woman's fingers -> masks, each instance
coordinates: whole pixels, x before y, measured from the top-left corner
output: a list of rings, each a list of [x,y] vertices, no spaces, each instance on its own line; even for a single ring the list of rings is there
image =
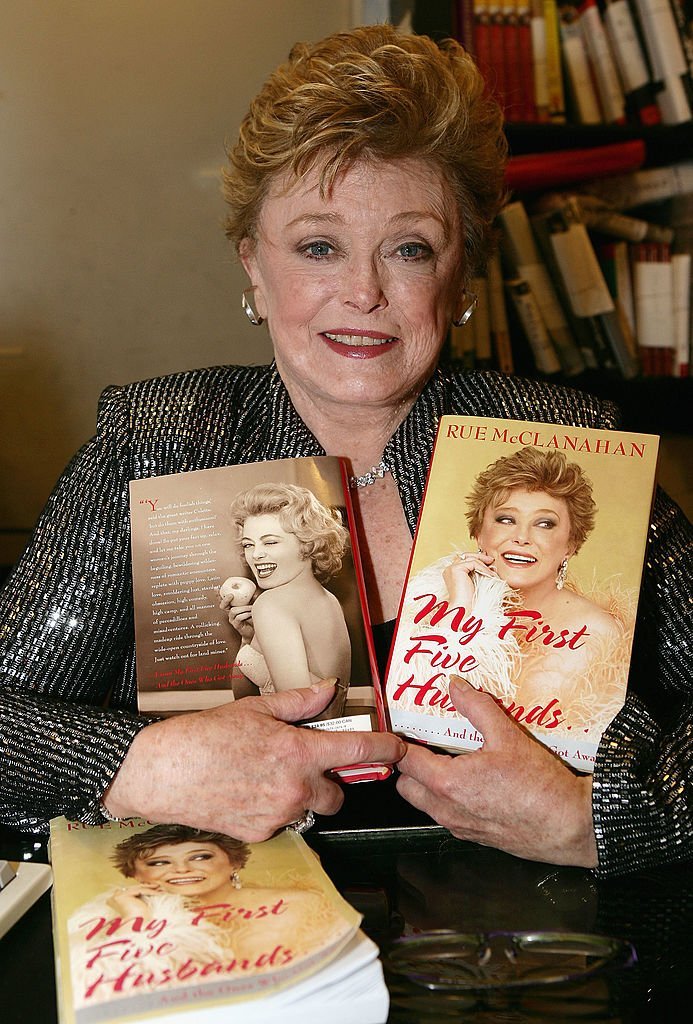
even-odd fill
[[[177,716],[151,724],[139,733],[103,799],[111,814],[121,817],[139,816],[160,822],[174,822],[231,834],[245,841],[261,841],[311,809],[322,814],[333,814],[342,805],[342,788],[325,773],[344,765],[364,762],[387,763],[398,760],[406,750],[403,741],[388,733],[333,733],[290,725],[315,715],[328,703],[335,689],[331,680],[311,687],[263,697],[250,697],[209,711]]]
[[[564,764],[546,747],[530,736],[489,696],[460,681],[452,684],[450,693],[457,709],[485,738],[481,749],[454,757],[442,756],[422,747],[410,745],[399,765],[400,775],[397,785],[401,795],[453,832],[457,837],[500,848],[518,856],[561,864],[575,864],[596,867],[597,859],[591,808],[591,777],[578,775]]]

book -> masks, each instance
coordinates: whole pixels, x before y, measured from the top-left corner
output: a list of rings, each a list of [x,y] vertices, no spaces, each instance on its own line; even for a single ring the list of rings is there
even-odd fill
[[[448,691],[453,675],[488,693],[534,736],[577,770],[592,771],[600,736],[624,702],[654,482],[659,438],[650,435],[521,421],[450,415],[441,417],[385,682],[388,712],[394,732],[454,752],[479,749],[484,738],[455,708]]]
[[[202,470],[131,481],[130,494],[138,704],[141,712],[168,714],[201,710],[250,695],[273,693],[277,685],[293,689],[330,676],[339,678],[333,702],[310,726],[351,731],[377,730],[382,724],[382,705],[345,462],[332,456],[280,460]],[[389,766],[345,766],[341,776],[351,782],[388,776]]]
[[[639,362],[639,354],[635,332],[636,328],[630,256],[628,243],[622,240],[614,242],[605,241],[598,244],[596,251],[603,274],[613,300],[621,329],[631,354],[635,360]]]
[[[596,169],[592,180],[585,179],[585,187],[591,194],[601,197],[618,209],[625,210],[679,196],[693,194],[693,159],[686,159],[666,166],[632,170],[627,173],[617,173],[612,177],[599,177]]]
[[[516,156],[510,158],[506,167],[505,180],[509,189],[526,192],[535,192],[581,181],[591,181],[600,175],[605,176],[607,183],[611,175],[620,176],[626,172],[634,172],[642,166],[646,155],[645,144],[641,138],[599,146],[567,150],[549,151]]]
[[[375,1023],[387,1020],[388,999],[376,946],[359,930],[360,914],[340,896],[309,847],[296,833],[285,832],[264,843],[246,844],[227,836],[176,825],[155,825],[142,819],[89,826],[59,818],[51,822],[50,854],[54,878],[52,909],[60,1024],[84,1024],[149,1020],[161,1024],[190,1019],[197,1024],[236,1020],[259,1022],[326,1019],[347,1022],[356,1018],[345,1015],[344,1006],[358,1019]]]
[[[531,219],[541,248],[556,280],[560,280],[562,293],[566,296],[574,322],[589,331],[598,363],[605,369],[615,369],[627,380],[638,374],[638,366],[623,335],[613,300],[597,258],[591,239],[581,218],[579,205],[568,197],[564,204]]]
[[[642,364],[643,374],[647,376],[672,376],[674,372],[675,349],[673,273],[670,247],[662,243],[641,243],[633,247],[633,289],[637,340]]]
[[[572,334],[564,312],[561,306],[549,273],[539,251],[524,204],[518,200],[505,205],[498,215],[502,236],[501,247],[506,263],[517,275],[527,281],[533,291],[551,340],[558,356],[562,371],[569,376],[577,374],[585,370],[585,362]]]
[[[611,46],[625,96],[626,109],[633,120],[645,125],[653,125],[661,122],[661,116],[656,100],[656,91],[641,44],[628,0],[608,0],[604,10],[604,25]]]
[[[566,121],[565,106],[565,94],[563,80],[563,70],[562,53],[558,7],[555,0],[543,0],[544,25],[546,44],[546,67],[549,95],[549,118],[551,122],[562,123]]]
[[[567,89],[576,122],[582,124],[599,124],[603,122],[603,117],[582,30],[580,24],[580,14],[576,4],[564,4],[559,8],[561,49]]]
[[[487,274],[489,305],[489,315],[492,349],[492,354],[496,368],[506,374],[512,374],[514,370],[514,363],[508,321],[502,272],[499,253],[494,251],[488,261]]]
[[[515,107],[516,120],[524,122],[534,122],[539,119],[538,110],[536,104],[535,81],[535,65],[533,51],[531,15],[531,6],[529,0],[515,0],[515,9],[517,25],[517,44],[519,79],[520,83],[518,100]]]
[[[689,376],[691,340],[691,307],[690,302],[691,280],[691,253],[673,253],[671,257],[672,273],[673,308],[674,330],[674,376],[685,377]]]
[[[530,7],[530,34],[533,71],[534,99],[535,119],[541,122],[550,122],[550,101],[548,55],[547,23],[544,7],[544,0],[531,0]]]
[[[604,25],[596,0],[583,0],[579,7],[580,15],[579,24],[598,97],[599,105],[606,123],[622,124],[626,122],[625,97]]]
[[[693,103],[689,65],[671,4],[668,0],[633,0],[633,12],[638,20],[642,39],[646,48],[654,79],[662,86],[655,94],[663,124],[681,124],[693,119]]]
[[[549,375],[560,372],[561,365],[535,294],[530,283],[525,278],[517,277],[505,280],[507,291],[532,353],[536,369],[539,373]]]

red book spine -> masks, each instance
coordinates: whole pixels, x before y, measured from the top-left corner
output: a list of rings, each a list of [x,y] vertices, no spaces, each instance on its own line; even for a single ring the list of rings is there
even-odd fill
[[[517,7],[518,61],[520,84],[520,102],[519,119],[526,122],[534,122],[539,119],[535,99],[534,76],[534,66],[530,8],[529,4],[520,0]]]
[[[533,154],[511,158],[506,169],[506,183],[509,188],[521,191],[539,191],[561,185],[636,170],[642,166],[647,155],[644,140],[631,140],[604,146]]]

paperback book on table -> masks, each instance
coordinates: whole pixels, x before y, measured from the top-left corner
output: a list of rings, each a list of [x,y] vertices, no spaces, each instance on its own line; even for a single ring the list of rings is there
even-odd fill
[[[157,1024],[172,1024],[185,1019],[206,1024],[232,1020],[254,1022],[329,1020],[338,1023],[356,1019],[375,1024],[387,1018],[388,998],[376,945],[359,930],[360,916],[337,892],[312,851],[297,834],[288,831],[262,844],[244,844],[225,836],[188,829],[176,835],[177,826],[155,826],[141,819],[90,826],[60,818],[52,820],[50,850],[53,872],[53,925],[60,1024],[89,1024],[151,1020]]]
[[[202,470],[131,481],[130,492],[138,702],[141,713],[169,714],[201,710],[252,695],[274,693],[276,686],[303,685],[332,675],[340,678],[333,702],[312,726],[332,730],[367,731],[383,727],[384,715],[345,465],[338,457],[326,456],[288,459]],[[349,766],[339,772],[347,782],[386,777],[392,769],[381,765]],[[242,636],[230,621],[238,608],[250,608],[251,635]]]
[[[448,690],[455,676],[488,693],[525,728],[569,764],[581,771],[592,771],[600,736],[624,703],[657,462],[658,438],[654,435],[478,417],[444,416],[440,422],[384,687],[391,729],[408,737],[454,752],[478,749],[484,737],[455,708]]]

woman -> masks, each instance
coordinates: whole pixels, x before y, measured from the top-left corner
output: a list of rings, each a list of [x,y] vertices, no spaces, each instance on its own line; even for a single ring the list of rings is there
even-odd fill
[[[251,852],[246,843],[222,834],[176,825],[159,825],[131,835],[116,846],[112,862],[130,882],[77,909],[70,919],[71,942],[75,947],[75,993],[91,993],[82,1004],[113,998],[115,981],[129,963],[136,969],[115,989],[125,996],[158,991],[180,972],[177,983],[188,987],[195,981],[213,980],[222,972],[232,983],[259,974],[278,976],[300,972],[302,960],[339,947],[353,934],[355,921],[323,893],[310,887],[310,880],[283,864],[281,885],[263,883],[261,877],[249,882],[244,874]],[[131,955],[115,956],[103,938],[114,934],[112,941]],[[86,941],[90,956],[77,952]],[[106,927],[97,930],[99,922],[107,922]],[[111,927],[120,920],[126,927]],[[277,852],[277,868],[282,866]]]
[[[304,687],[330,677],[337,677],[339,691],[329,708],[329,718],[337,718],[343,711],[351,672],[351,644],[340,601],[322,585],[339,572],[349,541],[348,532],[332,512],[324,507],[310,490],[294,484],[258,484],[238,495],[231,504],[230,515],[237,529],[239,546],[261,592],[252,605],[253,635],[241,646],[236,659],[238,667],[262,694]],[[248,608],[240,604],[230,616],[231,623]]]
[[[577,463],[568,463],[562,452],[527,447],[498,460],[479,475],[467,500],[469,531],[479,550],[456,557],[442,573],[451,603],[473,609],[480,579],[498,576],[510,588],[509,600],[519,594],[523,608],[540,612],[542,625],[547,625],[555,635],[585,636],[568,649],[527,643],[522,627],[510,634],[518,643],[522,654],[515,681],[526,701],[531,702],[548,693],[559,698],[565,715],[574,725],[580,713],[576,698],[579,681],[588,679],[601,696],[605,725],[618,707],[622,682],[627,676],[628,644],[623,622],[616,618],[614,600],[605,594],[603,605],[579,592],[568,580],[568,560],[578,553],[593,528],[596,510],[590,483]]]
[[[684,772],[691,750],[690,686],[683,651],[691,630],[684,624],[687,526],[666,497],[658,497],[648,561],[632,696],[603,739],[594,778],[577,776],[530,739],[485,695],[457,688],[454,703],[486,738],[484,749],[453,761],[386,735],[319,733],[286,724],[321,712],[332,695],[332,686],[290,691],[155,723],[135,715],[126,489],[130,476],[329,452],[350,458],[371,617],[376,624],[391,620],[397,608],[438,419],[442,412],[554,421],[608,429],[617,419],[612,406],[568,390],[437,365],[449,323],[462,320],[471,304],[465,285],[482,267],[503,192],[504,141],[501,111],[486,96],[474,62],[457,46],[374,26],[297,47],[257,95],[230,151],[225,187],[230,210],[227,228],[251,280],[243,305],[254,324],[267,320],[277,359],[271,367],[216,368],[107,390],[101,401],[99,431],[61,481],[4,596],[7,637],[4,748],[9,766],[2,779],[3,820],[41,828],[53,813],[98,822],[107,814],[195,824],[253,840],[263,838],[308,807],[324,814],[338,810],[343,794],[325,772],[339,763],[400,761],[400,793],[459,835],[527,857],[616,871],[693,855],[693,829]],[[656,719],[665,712],[672,727],[663,730]],[[180,771],[192,757],[195,772]]]

